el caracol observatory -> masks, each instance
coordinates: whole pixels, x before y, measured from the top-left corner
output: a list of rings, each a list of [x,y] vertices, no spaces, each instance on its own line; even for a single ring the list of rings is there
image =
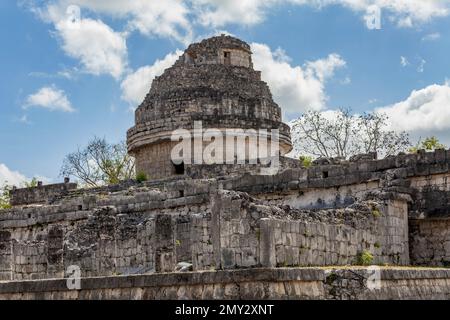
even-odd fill
[[[220,130],[225,134],[230,129],[279,130],[279,154],[284,155],[292,149],[289,127],[281,121],[281,108],[274,102],[268,85],[261,80],[261,72],[253,69],[252,53],[248,44],[234,37],[222,35],[191,44],[173,66],[165,70],[163,74],[153,80],[150,91],[135,113],[135,125],[127,133],[128,152],[136,158],[136,171],[144,173],[151,179],[168,177],[185,173],[185,163],[174,163],[170,154],[177,142],[170,140],[174,130],[184,129],[193,132],[195,123],[201,122],[203,130],[211,128]],[[259,143],[247,138],[246,144]],[[269,137],[268,144],[272,143]]]

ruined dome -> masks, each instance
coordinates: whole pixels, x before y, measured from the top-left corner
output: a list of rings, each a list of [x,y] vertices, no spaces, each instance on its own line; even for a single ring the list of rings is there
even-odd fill
[[[174,145],[170,138],[173,130],[181,129],[193,130],[195,121],[202,121],[203,129],[216,128],[222,130],[233,128],[246,129],[279,129],[280,152],[283,156],[292,149],[289,127],[281,121],[281,109],[273,100],[268,85],[261,80],[261,72],[253,70],[252,53],[248,44],[234,37],[222,35],[204,40],[189,46],[172,67],[166,69],[162,75],[154,79],[150,91],[143,102],[137,109],[135,115],[135,126],[128,131],[127,138],[129,152],[136,157],[137,172],[143,172],[153,178],[169,176],[175,174],[176,170],[170,160],[170,151]]]

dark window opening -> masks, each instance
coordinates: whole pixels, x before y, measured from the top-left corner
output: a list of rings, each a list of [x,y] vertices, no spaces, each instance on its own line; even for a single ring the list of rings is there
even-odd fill
[[[184,162],[179,163],[181,164],[173,164],[175,169],[175,174],[180,175],[184,175],[185,173],[185,169]]]
[[[329,174],[328,171],[324,171],[323,174],[323,178],[328,178]]]
[[[225,65],[230,65],[231,63],[231,52],[225,51],[224,54],[224,61]]]

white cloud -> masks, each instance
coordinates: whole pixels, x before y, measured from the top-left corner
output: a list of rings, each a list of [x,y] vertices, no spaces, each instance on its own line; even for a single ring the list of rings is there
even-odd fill
[[[58,0],[46,8],[48,12],[54,11],[53,17],[60,19],[66,16],[66,9],[71,5],[79,6],[82,15],[91,12],[111,17],[125,21],[127,24],[127,30],[132,31],[137,30],[143,34],[149,36],[169,37],[186,44],[190,42],[192,38],[192,29],[188,16],[190,12],[186,1],[174,0],[135,0],[131,1],[127,0]]]
[[[166,69],[172,66],[176,61],[183,53],[182,51],[178,50],[176,52],[167,54],[162,60],[157,60],[153,65],[149,66],[145,66],[140,68],[133,73],[127,76],[121,84],[122,94],[122,99],[134,105],[137,105],[142,102],[149,90],[152,82],[155,77],[161,75],[164,71]]]
[[[347,63],[337,54],[330,54],[327,58],[306,62],[304,66],[292,66],[290,57],[286,55],[285,51],[280,48],[273,51],[265,44],[252,43],[251,47],[254,54],[253,58],[255,69],[262,71],[262,77],[269,85],[276,101],[280,104],[284,112],[288,114],[298,113],[308,109],[320,110],[325,107],[327,97],[325,93],[325,84],[328,79],[332,78],[336,69],[344,67]],[[153,79],[163,73],[165,69],[171,67],[182,54],[182,51],[177,50],[176,52],[168,54],[162,59],[157,61],[152,65],[141,67],[133,73],[127,76],[121,84],[122,94],[122,99],[135,106],[142,102],[149,90]]]
[[[273,0],[194,0],[192,1],[197,15],[197,19],[202,25],[216,27],[221,27],[230,24],[254,25],[260,23],[264,20],[268,8],[283,1]]]
[[[437,32],[435,33],[433,33],[425,35],[422,39],[422,41],[435,41],[441,38],[441,34]]]
[[[329,5],[341,5],[358,13],[364,15],[369,7],[374,5],[379,7],[384,15],[388,15],[389,18],[401,27],[411,27],[418,24],[426,22],[436,17],[443,17],[449,15],[449,7],[450,1],[446,0],[341,0],[192,0],[197,13],[199,21],[204,25],[218,27],[233,23],[235,24],[252,25],[262,22],[266,17],[271,8],[285,4],[300,5],[308,5],[319,9]]]
[[[377,110],[388,114],[390,118],[392,129],[409,131],[446,130],[450,129],[450,85],[447,83],[443,85],[434,84],[419,90],[414,90],[406,100],[397,103],[390,106],[379,108]]]
[[[382,13],[388,16],[401,26],[413,26],[436,18],[449,15],[450,0],[284,0],[120,0],[55,0],[44,4],[36,0],[22,0],[26,3],[33,3],[29,7],[43,19],[55,26],[55,33],[61,42],[61,47],[68,56],[78,60],[85,71],[94,75],[109,74],[118,80],[127,70],[127,50],[126,39],[130,32],[137,31],[148,36],[165,37],[174,39],[186,45],[194,39],[193,30],[196,24],[216,28],[232,24],[251,26],[262,22],[273,8],[285,5],[306,5],[319,8],[331,5],[341,5],[363,16],[371,5],[376,5],[382,9]],[[124,32],[117,32],[101,20],[102,17],[115,19],[125,23]],[[76,10],[67,10],[80,7],[80,16],[75,15]],[[96,15],[96,20],[88,16]]]
[[[66,9],[70,5],[76,5],[80,7],[83,13],[95,13],[119,19],[126,21],[129,31],[137,30],[145,35],[173,38],[185,44],[191,42],[193,35],[193,25],[197,23],[206,26],[215,28],[233,24],[251,26],[263,22],[272,9],[286,5],[310,6],[318,9],[333,5],[340,5],[358,13],[363,17],[370,6],[376,6],[380,8],[383,15],[402,27],[410,27],[426,22],[437,17],[444,17],[449,14],[450,0],[444,0],[292,0],[156,0],[108,0],[55,0],[49,5],[35,9],[45,16],[60,19],[66,15]]]
[[[403,67],[405,67],[409,65],[410,64],[407,58],[403,56],[400,57],[400,62]]]
[[[314,61],[306,63],[306,71],[310,77],[314,77],[314,76],[322,82],[334,76],[335,69],[343,67],[347,64],[338,54],[334,53],[328,56],[327,58]]]
[[[83,68],[83,71],[95,75],[108,74],[117,79],[126,71],[127,63],[127,58],[126,33],[120,33],[115,31],[109,26],[99,19],[83,18],[83,13],[80,8],[74,5],[73,1],[68,2],[64,1],[55,1],[43,7],[33,6],[30,8],[43,20],[54,25],[55,31],[53,32],[60,42],[62,50],[69,56],[78,60]],[[60,75],[67,76],[67,73]]]
[[[127,62],[127,50],[126,41],[123,35],[115,32],[100,20],[84,19],[79,21],[78,26],[74,26],[65,20],[58,21],[55,25],[58,35],[62,41],[62,48],[67,55],[80,61],[86,72],[96,75],[105,74],[109,74],[117,79],[122,75],[126,68]]]
[[[17,171],[10,170],[5,164],[1,163],[0,164],[0,187],[4,186],[5,185],[14,185],[19,186],[23,184],[24,182],[29,180],[24,175]]]
[[[308,62],[303,66],[292,66],[289,62],[290,60],[281,49],[273,52],[267,45],[263,44],[253,43],[251,47],[254,54],[253,58],[255,69],[262,71],[262,77],[269,85],[275,100],[286,114],[293,114],[302,112],[309,109],[316,110],[324,109],[326,103],[327,97],[325,93],[325,84],[327,80],[333,77],[335,70],[343,67],[347,63],[337,54],[333,53],[326,58]]]
[[[58,89],[54,86],[49,87],[44,87],[39,90],[35,93],[28,96],[24,105],[24,108],[37,107],[43,108],[48,110],[53,111],[74,112],[75,111],[63,90]]]

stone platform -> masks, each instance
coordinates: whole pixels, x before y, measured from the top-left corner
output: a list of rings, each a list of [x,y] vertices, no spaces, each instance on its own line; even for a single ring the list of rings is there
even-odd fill
[[[267,268],[215,271],[205,271],[181,273],[168,273],[122,276],[82,278],[80,290],[68,290],[66,279],[56,279],[0,282],[0,300],[11,299],[69,299],[92,300],[107,299],[158,300],[213,299],[285,299],[306,300],[317,299],[336,300],[359,299],[381,300],[392,299],[423,299],[446,300],[450,298],[450,269],[416,268],[382,268],[380,287],[375,289],[368,289],[367,280],[371,273],[367,268],[341,268]]]

